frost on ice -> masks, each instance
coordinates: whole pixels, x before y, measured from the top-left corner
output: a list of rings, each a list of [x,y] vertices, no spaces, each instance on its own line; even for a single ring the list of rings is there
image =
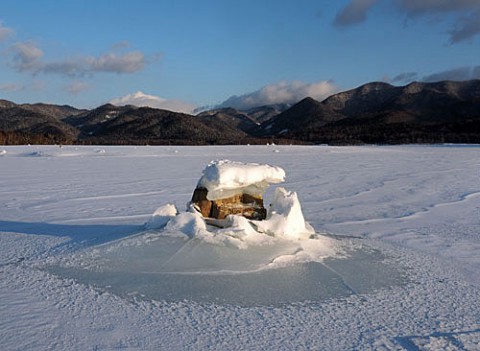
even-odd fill
[[[280,187],[275,190],[272,202],[266,210],[263,205],[263,194],[270,184],[276,184],[285,181],[285,171],[279,167],[262,164],[234,162],[227,160],[211,162],[204,170],[195,190],[192,200],[188,205],[187,212],[177,215],[176,208],[172,205],[161,206],[146,224],[147,229],[152,229],[165,227],[166,232],[178,231],[190,237],[197,237],[212,242],[235,241],[242,246],[246,243],[263,243],[268,242],[274,237],[288,239],[305,239],[314,233],[314,229],[305,221],[297,194]]]

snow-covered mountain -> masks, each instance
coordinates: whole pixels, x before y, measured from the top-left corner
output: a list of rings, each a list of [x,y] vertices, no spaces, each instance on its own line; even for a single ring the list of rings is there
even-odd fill
[[[480,83],[480,79],[462,82],[445,81],[436,83],[421,83],[415,82],[399,88],[386,83],[370,83],[348,91],[336,94],[320,102],[310,98],[306,98],[282,113],[263,123],[257,131],[255,135],[287,137],[292,139],[323,143],[353,144],[358,143],[418,143],[449,142],[480,143]]]
[[[333,95],[320,102],[308,97],[292,106],[281,104],[257,107],[244,111],[228,108],[217,109],[200,113],[196,116],[148,107],[104,105],[90,111],[78,110],[73,107],[43,104],[26,104],[20,105],[0,99],[0,144],[51,143],[150,144],[233,144],[264,143],[268,141],[295,143],[361,144],[368,143],[435,143],[442,142],[465,143],[480,143],[480,79],[460,82],[446,81],[434,83],[422,83],[416,82],[400,87],[381,82],[368,83],[357,88]]]

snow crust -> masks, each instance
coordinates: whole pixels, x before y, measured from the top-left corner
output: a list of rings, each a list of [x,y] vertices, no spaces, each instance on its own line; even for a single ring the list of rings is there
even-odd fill
[[[377,350],[480,350],[480,223],[478,215],[480,196],[478,178],[480,145],[461,145],[332,147],[326,146],[263,146],[181,147],[147,147],[1,146],[6,152],[0,158],[0,341],[4,350],[173,350],[244,349]],[[304,218],[325,235],[314,235],[314,239],[288,240],[258,232],[249,222],[235,216],[229,228],[186,231],[200,228],[192,211],[174,215],[172,206],[157,212],[158,217],[172,217],[162,229],[145,229],[143,225],[160,204],[170,204],[182,209],[198,179],[195,175],[211,160],[226,158],[240,162],[272,163],[288,171],[284,187],[299,194]],[[267,189],[266,198],[274,198],[273,187]]]
[[[282,168],[266,164],[246,163],[227,160],[211,161],[208,166],[204,169],[203,174],[196,187],[202,187],[208,190],[207,199],[212,200],[230,197],[242,191],[252,195],[262,195],[269,184],[275,184],[285,181],[285,172]]]

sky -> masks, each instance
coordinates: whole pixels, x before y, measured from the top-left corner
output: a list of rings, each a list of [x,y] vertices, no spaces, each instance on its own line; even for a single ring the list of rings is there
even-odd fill
[[[336,92],[347,90],[372,81],[384,81],[394,85],[404,85],[414,81],[464,80],[480,78],[480,0],[242,0],[135,0],[67,0],[3,0],[0,15],[0,98],[20,103],[40,102],[71,105],[78,108],[93,108],[106,103],[143,105],[190,113],[198,109],[228,106],[243,109],[273,103],[294,103],[307,96],[321,100]]]

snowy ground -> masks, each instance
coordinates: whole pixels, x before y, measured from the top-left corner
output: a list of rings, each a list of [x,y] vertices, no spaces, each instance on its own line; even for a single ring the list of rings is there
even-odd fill
[[[292,349],[349,350],[480,350],[480,146],[313,147],[293,146],[171,147],[29,147],[0,147],[0,342],[2,350],[109,350],[116,349],[139,350],[210,349],[225,350]],[[158,207],[170,202],[183,210],[205,166],[214,159],[264,163],[282,167],[286,172],[285,188],[298,193],[305,218],[322,236],[315,242],[275,242],[241,249],[142,227]],[[312,252],[322,256],[311,260],[282,260],[302,252]],[[274,191],[268,189],[266,203]],[[272,267],[271,262],[288,262]]]

